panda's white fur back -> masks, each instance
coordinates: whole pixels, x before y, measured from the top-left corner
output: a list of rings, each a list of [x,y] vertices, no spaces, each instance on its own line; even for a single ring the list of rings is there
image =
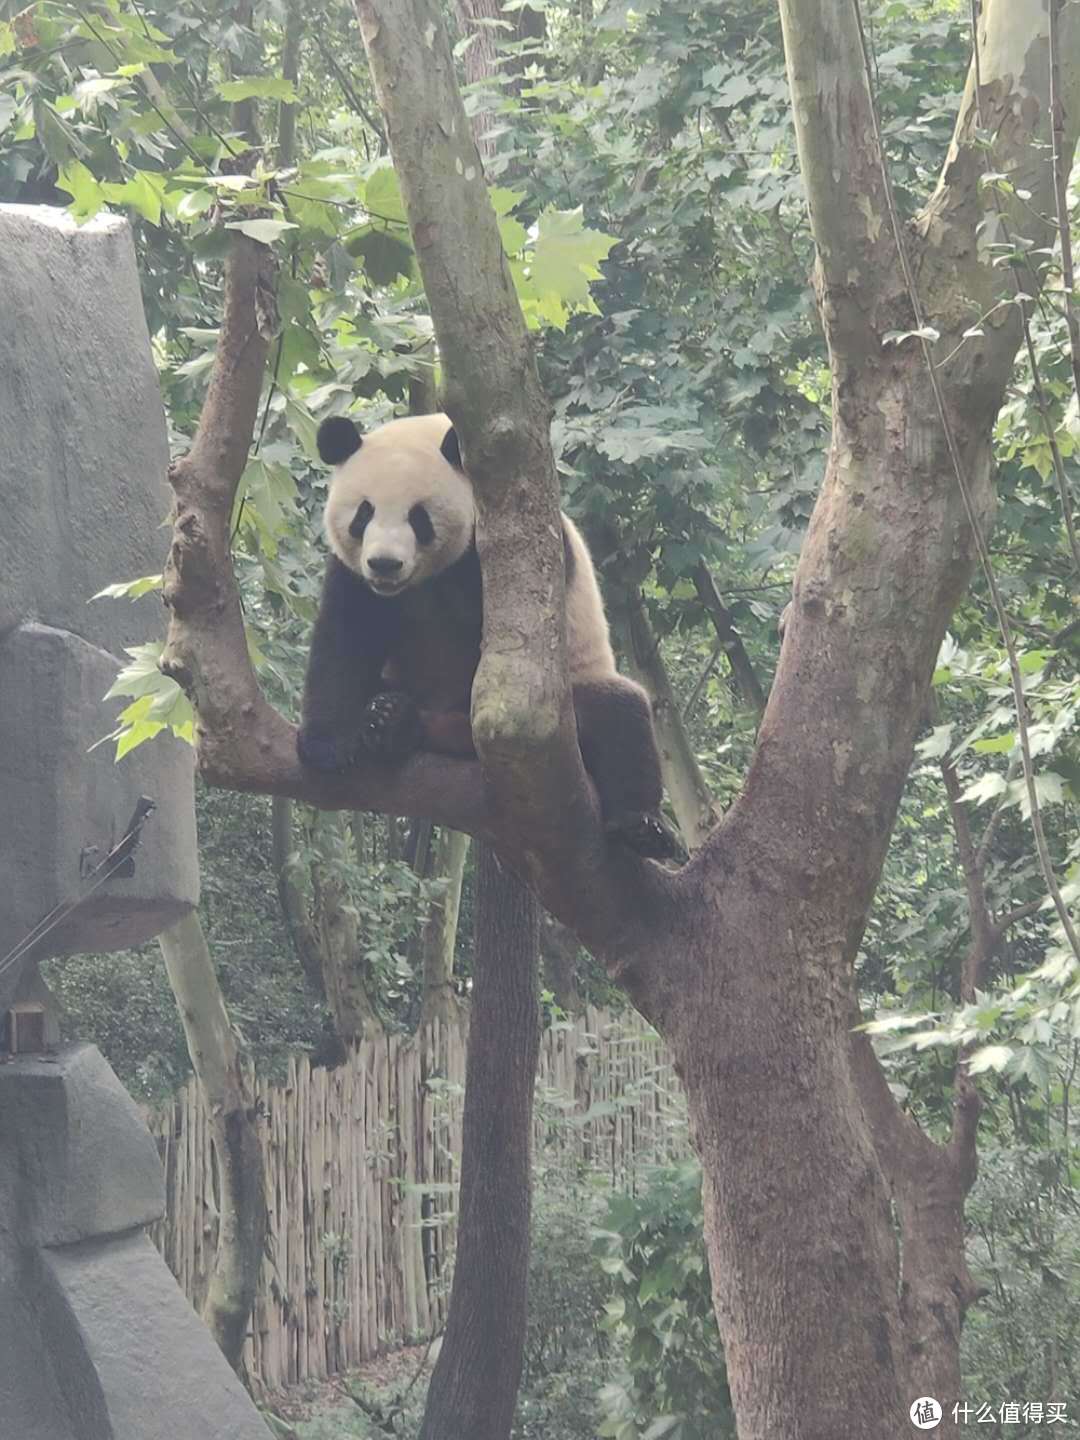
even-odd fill
[[[418,583],[458,560],[473,540],[475,507],[470,481],[444,458],[439,448],[452,424],[445,414],[397,418],[364,435],[360,449],[334,468],[323,521],[330,548],[342,563],[360,574],[360,542],[349,534],[359,504],[368,499],[377,511],[392,502],[403,519],[415,503],[427,507],[439,544],[432,552],[418,551],[411,583]],[[588,547],[573,522],[562,516],[574,560],[566,588],[567,656],[571,682],[607,678],[617,673],[602,599]]]

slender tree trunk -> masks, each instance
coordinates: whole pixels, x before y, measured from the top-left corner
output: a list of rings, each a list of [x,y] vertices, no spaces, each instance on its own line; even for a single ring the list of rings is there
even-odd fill
[[[537,967],[540,909],[531,892],[498,862],[488,845],[476,845],[476,915],[472,997],[464,1111],[458,1234],[448,1322],[431,1380],[420,1440],[508,1440],[522,1367],[527,1315],[532,1107],[539,1046]]]
[[[288,861],[293,849],[293,802],[286,797],[275,794],[272,800],[272,859],[282,913],[293,947],[306,979],[314,992],[322,999],[326,995],[319,938],[309,917],[306,897]]]
[[[345,873],[349,848],[342,824],[337,817],[320,816],[317,846],[324,852],[316,856],[311,868],[315,920],[325,993],[338,1037],[347,1049],[370,1037],[380,1035],[384,1027],[372,1000],[369,970],[363,953],[364,947],[359,913],[351,903]]]
[[[462,1008],[453,989],[453,972],[463,878],[470,837],[444,826],[439,832],[435,857],[435,876],[446,879],[446,888],[442,896],[432,902],[421,933],[421,949],[423,982],[423,997],[420,1021],[422,1026],[434,1018],[457,1024],[462,1018]]]
[[[159,945],[183,1024],[193,1068],[201,1086],[212,1132],[216,1167],[218,1218],[217,1244],[207,1296],[201,1314],[233,1369],[240,1371],[242,1351],[256,1294],[266,1231],[266,1205],[263,1162],[251,1098],[216,973],[197,912],[192,912],[159,937]]]
[[[295,83],[298,77],[301,43],[303,32],[303,12],[299,0],[287,0],[282,59],[282,78]],[[278,168],[285,169],[295,164],[297,103],[282,102],[279,108],[277,148]]]
[[[663,778],[684,842],[690,850],[696,849],[711,831],[718,819],[707,784],[698,764],[651,625],[639,592],[635,589],[628,594],[618,622],[624,649],[635,677],[648,693],[651,700]]]
[[[576,937],[570,929],[548,914],[542,916],[541,945],[541,957],[543,978],[557,1005],[568,1014],[577,1014],[583,1006],[578,983],[577,962],[580,947]]]

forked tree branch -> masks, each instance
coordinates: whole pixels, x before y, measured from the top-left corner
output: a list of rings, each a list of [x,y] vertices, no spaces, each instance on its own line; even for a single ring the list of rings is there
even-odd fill
[[[299,766],[295,728],[266,702],[251,667],[230,553],[230,519],[254,430],[269,343],[259,318],[272,309],[275,270],[269,248],[238,235],[226,265],[224,312],[208,391],[192,449],[169,470],[175,497],[172,540],[163,592],[171,617],[161,668],[179,682],[194,704],[198,767],[207,781],[228,788],[284,796],[330,810],[367,810],[420,817],[492,840],[511,864],[529,873],[549,909],[573,928],[596,953],[603,953],[649,1009],[645,971],[638,964],[654,925],[663,924],[670,879],[657,867],[605,846],[593,787],[584,776],[573,733],[558,728],[555,760],[540,766],[535,788],[527,777],[521,791],[540,800],[516,806],[513,786],[489,786],[479,764],[421,752],[399,766],[361,762],[344,775],[325,775]],[[515,574],[526,569],[517,543]],[[554,607],[557,588],[552,580],[546,599]],[[498,753],[498,742],[486,748],[485,758]],[[528,749],[519,747],[509,747],[518,760]],[[528,611],[515,613],[525,627]],[[529,775],[523,762],[513,773]]]

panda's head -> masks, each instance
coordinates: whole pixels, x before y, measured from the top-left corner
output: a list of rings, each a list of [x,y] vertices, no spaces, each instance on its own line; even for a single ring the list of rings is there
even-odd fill
[[[325,531],[334,555],[378,594],[389,597],[430,580],[460,559],[474,542],[475,512],[472,489],[462,470],[456,434],[445,414],[395,419],[364,436],[346,416],[323,420],[316,437],[320,458],[333,468],[325,513]]]

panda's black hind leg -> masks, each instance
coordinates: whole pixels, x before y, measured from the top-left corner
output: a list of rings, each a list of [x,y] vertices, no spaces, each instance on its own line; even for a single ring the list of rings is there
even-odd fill
[[[579,743],[586,768],[598,790],[606,832],[611,839],[650,859],[685,859],[685,848],[662,816],[662,784],[649,700],[641,687],[619,675],[574,685],[573,694]]]
[[[403,759],[422,745],[423,729],[420,713],[411,696],[401,691],[388,691],[376,695],[368,702],[362,714],[359,734],[364,747],[369,753],[388,760]]]

